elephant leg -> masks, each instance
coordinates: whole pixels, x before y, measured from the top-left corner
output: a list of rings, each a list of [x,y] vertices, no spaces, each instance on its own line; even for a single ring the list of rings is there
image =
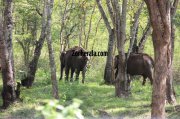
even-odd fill
[[[143,77],[143,81],[142,85],[144,86],[146,82],[146,78],[148,77],[144,76]]]
[[[58,80],[62,80],[63,75],[64,65],[61,65],[61,66],[60,79]]]
[[[82,72],[82,83],[84,83],[86,70],[86,67],[85,67]]]
[[[153,82],[153,69],[151,69],[150,71],[149,78],[152,86]]]
[[[131,89],[131,77],[128,73],[127,76],[127,84],[128,88],[127,88],[129,92]]]
[[[67,81],[68,81],[69,71],[70,68],[69,67],[65,67],[66,80]]]
[[[151,75],[150,78],[149,77],[151,84],[152,86],[153,84],[153,79]]]
[[[78,81],[79,79],[80,70],[77,69],[76,72],[76,79],[74,80]]]
[[[131,81],[131,77],[128,73],[127,75],[127,81],[130,85]]]
[[[149,74],[148,78],[149,78],[152,86],[153,83],[153,79],[152,74],[153,73]]]
[[[72,82],[73,80],[73,76],[75,69],[73,68],[71,68],[71,77],[70,81]]]

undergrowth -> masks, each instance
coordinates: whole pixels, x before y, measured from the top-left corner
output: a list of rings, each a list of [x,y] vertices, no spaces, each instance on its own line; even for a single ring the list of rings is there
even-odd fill
[[[114,86],[100,85],[102,80],[89,78],[91,74],[87,74],[86,82],[83,85],[80,80],[79,82],[67,83],[63,80],[58,83],[59,88],[60,100],[59,100],[61,105],[66,106],[72,103],[72,100],[75,98],[82,100],[83,102],[79,108],[83,111],[83,115],[87,118],[100,118],[103,116],[102,113],[103,112],[111,116],[119,118],[119,117],[134,118],[149,118],[151,109],[150,105],[151,103],[151,93],[152,88],[148,80],[145,86],[141,85],[143,79],[137,80],[139,79],[133,80],[131,87],[132,93],[130,97],[126,98],[121,98],[115,97]],[[1,111],[0,116],[2,118],[20,118],[24,117],[29,118],[43,118],[37,110],[38,106],[43,105],[43,101],[49,99],[53,99],[52,94],[52,88],[50,80],[47,75],[40,72],[32,88],[27,89],[25,88],[21,88],[21,97],[23,100],[22,102],[18,102],[12,105],[6,111]],[[176,118],[180,116],[178,113],[174,111],[172,105],[167,105],[166,107],[168,111],[167,113],[169,118]],[[180,86],[175,85],[177,96],[177,103],[180,104]],[[0,104],[2,104],[2,100],[0,100]],[[2,89],[2,85],[1,87],[0,91]]]

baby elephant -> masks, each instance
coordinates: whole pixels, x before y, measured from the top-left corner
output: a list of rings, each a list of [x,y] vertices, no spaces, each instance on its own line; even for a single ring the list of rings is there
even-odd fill
[[[61,69],[60,80],[62,79],[63,75],[63,70],[65,67],[66,81],[68,81],[69,71],[71,68],[71,81],[73,81],[73,75],[75,71],[76,73],[76,80],[80,79],[79,78],[80,71],[82,71],[82,82],[83,84],[85,79],[85,75],[88,59],[89,59],[88,56],[84,55],[87,53],[85,53],[86,51],[81,47],[76,46],[70,49],[65,52],[62,52],[60,58],[61,65]]]

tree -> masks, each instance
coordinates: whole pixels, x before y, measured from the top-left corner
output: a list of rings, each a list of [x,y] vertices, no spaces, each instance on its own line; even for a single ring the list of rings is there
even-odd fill
[[[47,11],[46,9],[47,13],[47,34],[46,38],[48,46],[49,56],[49,60],[51,71],[51,78],[53,91],[51,92],[53,92],[53,96],[57,99],[59,98],[58,91],[58,87],[56,75],[56,67],[54,59],[54,53],[52,45],[51,30],[51,18],[52,12],[54,1],[55,0],[47,0]]]
[[[139,19],[140,14],[144,5],[144,2],[142,2],[139,7],[138,9],[134,14],[134,16],[132,22],[132,26],[130,28],[130,39],[129,37],[130,41],[130,45],[128,50],[128,54],[127,58],[128,58],[131,52],[135,52],[135,47],[137,47],[137,37],[138,33]]]
[[[13,71],[13,76],[15,79],[14,75],[15,77],[14,71],[15,73],[14,65],[13,50],[12,40],[13,28],[12,13],[13,6],[12,4],[12,0],[9,1],[3,0],[3,3],[5,7],[4,10],[4,16],[3,25],[3,29],[5,30],[4,34],[4,38],[6,42],[7,46],[7,48],[9,55],[9,62],[10,60],[12,65]]]
[[[6,1],[8,0],[5,0],[4,3],[5,7],[4,12],[4,20],[2,19],[2,15],[0,12],[0,54],[1,64],[2,74],[3,84],[3,88],[1,93],[3,102],[3,108],[7,108],[10,104],[14,102],[16,98],[15,87],[15,83],[13,69],[12,59],[13,55],[12,46],[12,29],[13,25],[12,20],[12,0]]]
[[[65,1],[61,1],[59,2],[60,10],[60,47],[60,54],[63,50],[64,51],[69,48],[70,48],[70,42],[74,39],[78,40],[78,44],[76,45],[82,46],[85,48],[87,47],[89,38],[89,34],[91,33],[92,23],[92,17],[94,13],[96,6],[95,8],[95,4],[93,5],[92,6],[91,1],[81,0],[82,1],[66,0]],[[87,25],[87,23],[89,20],[89,25]],[[91,14],[88,12],[92,11],[92,13]]]
[[[113,67],[113,63],[112,65],[113,59],[113,49],[115,37],[114,34],[115,36],[113,28],[111,28],[111,26],[105,13],[103,8],[101,4],[101,0],[96,0],[97,5],[103,19],[109,34],[108,49],[108,54],[107,58],[106,63],[104,74],[104,77],[105,83],[110,84],[113,79],[112,80],[112,75],[115,73],[112,71]],[[107,5],[110,9],[109,10],[110,15],[112,16],[111,19],[112,17],[112,22],[114,22],[113,15],[112,11],[111,13],[112,8],[109,6],[110,4],[109,5],[110,1],[108,0],[106,0]]]
[[[111,0],[113,1],[107,0],[106,0],[106,4],[108,9],[108,11],[111,21],[112,25],[110,25],[110,22],[109,22],[107,17],[100,2],[100,0],[96,0],[99,10],[104,21],[109,34],[108,53],[105,69],[104,76],[105,83],[108,83],[115,82],[115,92],[116,96],[121,97],[128,96],[130,93],[130,84],[127,78],[126,67],[126,62],[125,51],[124,46],[125,48],[126,34],[126,23],[127,5],[127,1],[123,1],[122,5],[121,7],[117,0]],[[143,7],[143,1],[139,6],[137,10],[134,14],[134,19],[130,36],[130,40],[129,55],[132,50],[133,45],[136,38],[138,26],[139,17]],[[119,57],[118,66],[120,70],[119,70],[117,78],[113,82],[114,77],[113,76],[114,72],[113,71],[113,64],[112,66],[113,60],[113,50],[114,40],[118,41],[117,42],[117,46]],[[122,6],[122,11],[121,12],[121,8]]]
[[[44,4],[42,16],[41,20],[42,18],[42,22],[41,33],[39,39],[36,43],[35,46],[34,54],[32,60],[29,62],[28,67],[27,75],[24,79],[23,81],[22,79],[22,85],[27,87],[31,87],[34,81],[36,72],[37,70],[37,66],[39,58],[41,54],[41,50],[43,46],[46,35],[46,23],[47,25],[46,18],[46,4],[44,0]]]
[[[139,42],[138,45],[138,51],[139,53],[143,52],[145,43],[147,39],[147,38],[150,34],[151,33],[151,29],[150,20],[148,20],[148,22],[143,33],[142,37],[141,37]]]
[[[69,10],[72,9],[74,3],[71,3],[71,4],[70,8],[68,8],[68,7],[70,3],[68,0],[66,0],[65,3],[65,5],[62,5],[60,4],[61,12],[60,10],[61,21],[60,25],[61,23],[60,36],[60,55],[62,51],[63,52],[66,48],[67,43],[68,45],[69,39],[69,35],[68,35],[64,34],[67,32],[64,33],[64,30],[68,29],[67,28],[66,24],[68,20],[68,19],[70,16],[70,14],[68,14],[68,10],[71,14],[71,10]],[[62,12],[62,7],[64,6],[64,10]],[[61,3],[63,2],[59,2]],[[66,35],[66,37],[64,36]]]
[[[22,49],[24,57],[24,64],[21,64],[21,70],[27,72],[28,65],[30,61],[33,56],[34,49],[36,41],[37,41],[38,31],[40,28],[40,24],[42,15],[40,12],[39,8],[36,8],[37,5],[43,3],[41,2],[37,2],[37,0],[33,1],[34,2],[28,1],[17,0],[15,3],[14,12],[14,20],[15,18],[14,27],[14,38],[20,46]],[[42,6],[37,6],[39,7],[43,6],[41,5]],[[22,7],[17,7],[20,6]]]
[[[126,38],[126,21],[127,5],[127,0],[123,0],[122,7],[122,12],[120,11],[120,7],[118,1],[116,0],[114,0],[115,21],[117,25],[116,24],[116,29],[115,29],[117,33],[116,32],[117,42],[117,47],[119,56],[118,67],[118,74],[116,79],[115,90],[115,95],[119,97],[125,97],[129,95],[129,86],[127,77],[126,66],[126,59],[125,54],[124,45]]]
[[[172,68],[172,64],[169,68],[167,82],[166,80],[167,87],[166,91],[166,95],[168,103],[173,104],[177,103],[176,102],[175,91],[173,85],[173,79]],[[171,52],[169,57],[171,57],[171,61],[173,62],[174,48],[175,32],[175,27],[173,18],[174,18],[177,8],[177,6],[179,2],[179,0],[174,0],[174,1],[171,7],[171,13],[170,11],[171,15],[171,47],[170,52]]]
[[[155,55],[154,77],[153,87],[152,100],[152,105],[151,118],[157,118],[164,119],[165,117],[165,107],[166,87],[166,83],[168,71],[172,64],[171,55],[171,14],[170,16],[171,1],[163,0],[159,0],[153,1],[145,0],[149,13],[151,24],[153,29],[152,36],[153,43]]]
[[[88,31],[86,34],[85,41],[85,45],[84,45],[86,50],[87,48],[88,50],[88,45],[91,29],[92,31],[92,22],[94,11],[95,13],[96,3],[95,5],[94,3],[93,8],[90,18],[89,23],[89,24],[88,28],[89,26]]]

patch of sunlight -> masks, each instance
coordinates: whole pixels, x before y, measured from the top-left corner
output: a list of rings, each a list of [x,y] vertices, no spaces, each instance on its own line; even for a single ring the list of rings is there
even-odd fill
[[[127,108],[123,107],[119,108],[113,108],[107,109],[105,110],[109,113],[116,114],[123,111],[127,110]]]
[[[92,83],[84,84],[87,86],[91,88],[91,87],[95,87],[98,88],[96,87],[101,88],[114,88],[114,86],[108,85],[100,85],[99,83],[95,82],[90,82]]]

